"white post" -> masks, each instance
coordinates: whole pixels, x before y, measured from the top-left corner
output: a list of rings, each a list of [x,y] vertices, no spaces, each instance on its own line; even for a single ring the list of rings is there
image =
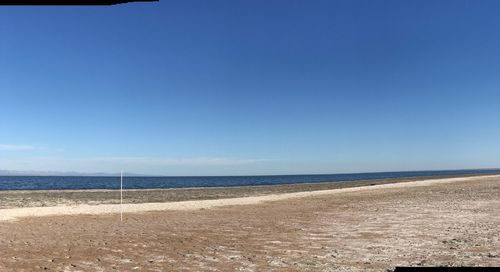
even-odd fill
[[[120,184],[120,218],[122,223],[123,219],[123,206],[122,208],[123,200],[122,202],[123,196],[123,171],[121,171]]]

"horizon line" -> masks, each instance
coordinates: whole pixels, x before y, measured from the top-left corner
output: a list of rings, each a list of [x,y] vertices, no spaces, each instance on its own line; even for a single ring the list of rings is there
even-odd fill
[[[253,175],[249,174],[235,175],[158,175],[154,174],[152,175],[127,172],[123,172],[123,176],[134,177],[234,177],[257,176],[310,176],[333,175],[342,175],[365,174],[390,173],[395,173],[428,172],[441,172],[464,171],[500,171],[500,167],[490,167],[486,168],[466,168],[444,169],[435,169],[431,170],[427,169],[419,170],[407,170],[385,171],[372,171],[350,172],[324,173],[311,173],[289,174],[259,174]],[[46,177],[56,176],[63,177],[109,177],[120,176],[120,172],[115,173],[99,172],[95,173],[89,172],[67,171],[35,171],[13,170],[0,170],[0,176],[10,176],[14,177],[19,176]],[[29,172],[41,172],[39,173],[34,173],[30,174]],[[7,172],[6,174],[1,172]],[[7,173],[12,172],[14,173]],[[47,174],[40,174],[45,173]]]

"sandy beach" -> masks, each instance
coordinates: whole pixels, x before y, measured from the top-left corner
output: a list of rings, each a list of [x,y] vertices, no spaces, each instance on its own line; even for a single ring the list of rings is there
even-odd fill
[[[132,198],[124,206],[124,222],[119,221],[119,205],[80,198],[80,202],[72,202],[67,199],[58,202],[50,198],[35,205],[23,205],[20,196],[36,192],[3,192],[3,201],[0,207],[0,270],[97,271],[128,271],[132,270],[163,271],[167,270],[188,271],[385,271],[397,265],[492,266],[500,265],[500,192],[500,175],[420,180],[408,180],[396,183],[382,182],[359,184],[354,187],[308,189],[282,186],[275,189],[255,189],[254,193],[233,187],[234,192],[222,194],[223,189],[213,189],[219,197],[197,198],[191,200],[187,197],[177,201],[149,203]],[[25,202],[30,203],[31,194]]]
[[[81,271],[238,272],[398,272],[423,267],[471,267],[500,269],[500,111],[500,34],[500,1],[443,0],[439,1],[202,1],[118,0],[68,1],[8,1],[0,12],[0,272],[35,271],[72,272]]]

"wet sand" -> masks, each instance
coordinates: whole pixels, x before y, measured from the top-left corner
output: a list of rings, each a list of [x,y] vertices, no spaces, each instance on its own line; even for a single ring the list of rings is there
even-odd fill
[[[117,214],[28,217],[12,222],[0,221],[0,270],[97,271],[128,271],[135,270],[158,271],[366,271],[384,271],[397,265],[500,266],[500,176],[453,180],[453,182],[429,182],[417,185],[369,186],[339,193],[324,193],[245,205],[236,205],[186,210],[172,210],[125,214],[122,224]]]

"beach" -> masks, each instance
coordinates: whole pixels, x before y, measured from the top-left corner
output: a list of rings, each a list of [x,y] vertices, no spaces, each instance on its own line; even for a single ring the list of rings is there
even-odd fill
[[[161,271],[167,270],[192,271],[385,271],[399,265],[424,266],[500,266],[500,190],[500,176],[478,176],[446,178],[370,181],[347,184],[309,184],[229,188],[162,190],[136,190],[125,192],[124,219],[121,223],[116,197],[108,198],[118,192],[105,190],[52,192],[10,191],[1,193],[0,214],[0,270],[95,271],[128,271],[132,270]]]

